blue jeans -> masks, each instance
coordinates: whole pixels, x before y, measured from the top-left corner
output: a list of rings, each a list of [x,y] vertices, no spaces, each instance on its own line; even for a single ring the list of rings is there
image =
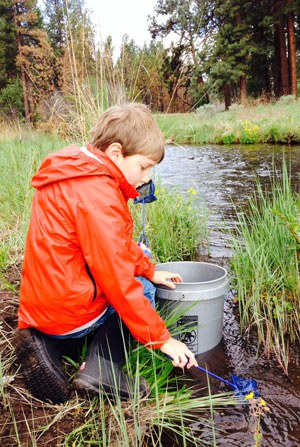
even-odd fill
[[[93,325],[85,329],[79,331],[72,334],[66,335],[47,335],[53,338],[65,339],[68,338],[81,338],[87,335],[96,329],[104,323],[116,310],[110,305],[107,309],[104,315],[99,318]],[[143,286],[144,290],[144,295],[150,302],[154,309],[155,307],[155,295],[156,289],[152,282],[147,279],[143,277],[135,277],[135,279],[139,281]]]

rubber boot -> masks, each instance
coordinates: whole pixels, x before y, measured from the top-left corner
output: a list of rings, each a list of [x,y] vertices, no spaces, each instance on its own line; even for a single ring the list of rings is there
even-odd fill
[[[92,396],[99,395],[99,391],[103,391],[105,396],[114,399],[118,397],[122,400],[132,399],[136,393],[134,378],[131,378],[121,370],[125,355],[125,351],[129,344],[130,334],[128,329],[121,321],[116,312],[101,326],[97,330],[90,344],[85,361],[81,366],[73,381],[73,388],[80,393],[87,394]],[[137,388],[139,394],[139,398],[147,397],[150,393],[150,387],[145,379],[140,378]]]
[[[59,341],[52,339],[44,334],[32,328],[17,330],[14,335],[13,342],[18,360],[21,365],[23,370],[25,383],[33,396],[44,401],[48,400],[56,404],[66,401],[70,395],[70,387],[60,367],[60,356]]]

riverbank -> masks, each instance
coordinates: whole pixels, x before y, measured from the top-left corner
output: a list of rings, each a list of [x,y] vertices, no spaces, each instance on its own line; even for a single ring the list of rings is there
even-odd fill
[[[195,145],[216,144],[255,144],[259,143],[284,144],[293,144],[300,143],[300,117],[299,113],[300,101],[291,96],[286,96],[276,102],[267,104],[261,104],[254,106],[244,106],[235,104],[227,111],[219,111],[214,105],[205,105],[201,107],[195,112],[187,114],[165,114],[157,115],[158,122],[168,142],[175,144],[191,144]]]
[[[183,114],[170,114],[164,113],[155,115],[159,125],[164,133],[167,143],[177,145],[199,145],[216,144],[220,145],[243,144],[300,144],[300,117],[299,113],[300,101],[291,96],[283,96],[276,102],[245,106],[233,104],[227,112],[221,107],[209,104],[200,107],[195,111]],[[50,139],[59,138],[73,143],[84,144],[90,139],[90,129],[99,117],[99,110],[91,109],[88,114],[81,114],[70,110],[67,116],[56,115],[54,121],[44,122],[37,122],[33,134],[39,133],[48,135]],[[28,131],[21,122],[10,123],[0,122],[2,131],[0,137],[0,141],[5,141],[17,138],[21,141],[28,138]]]

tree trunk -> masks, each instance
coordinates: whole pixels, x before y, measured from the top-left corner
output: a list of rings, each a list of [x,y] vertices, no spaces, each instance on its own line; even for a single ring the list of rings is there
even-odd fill
[[[279,66],[280,80],[279,91],[279,95],[289,95],[289,84],[288,67],[288,63],[286,49],[286,41],[284,21],[282,9],[282,0],[274,0],[274,11],[275,15],[274,20],[274,31],[275,49],[277,45],[277,51],[274,52],[278,54],[279,59],[277,62]]]
[[[271,75],[271,71],[269,66],[266,66],[263,72],[263,73],[265,88],[264,94],[265,94],[267,100],[271,100],[272,98],[272,90]]]
[[[247,87],[246,76],[244,75],[242,76],[240,76],[240,100],[242,105],[246,105],[247,97]]]
[[[244,75],[240,76],[239,84],[240,90],[240,100],[242,105],[244,105],[246,104],[247,96],[247,87],[246,74],[242,74]],[[236,13],[236,22],[237,26],[241,26],[242,24],[242,19],[240,11],[238,10]]]
[[[31,126],[31,110],[30,103],[27,86],[27,77],[25,69],[25,68],[22,63],[20,67],[21,74],[23,93],[24,106],[25,118],[26,123],[30,128]],[[16,36],[17,40],[18,54],[21,55],[22,51],[21,49],[22,45],[20,34],[18,30],[19,26],[17,18],[18,11],[17,10],[17,5],[15,1],[13,5],[14,16],[14,20],[16,28]]]
[[[274,63],[273,67],[274,87],[274,92],[275,98],[279,98],[282,94],[281,90],[281,86],[280,65],[280,56],[279,43],[278,32],[278,28],[274,26]]]
[[[290,92],[292,95],[297,96],[297,72],[296,49],[295,29],[294,22],[294,13],[289,11],[288,18],[288,41],[289,55],[288,53],[289,59],[290,81]],[[286,0],[289,5],[294,5],[294,0]]]
[[[26,83],[26,75],[25,70],[23,66],[21,66],[21,76],[22,80],[23,96],[24,103],[25,119],[27,126],[31,127],[31,123],[30,116],[31,115],[30,111],[30,107],[28,99]]]
[[[229,83],[226,83],[224,86],[224,94],[225,106],[225,110],[229,110],[230,107],[232,102],[231,93],[231,87]]]

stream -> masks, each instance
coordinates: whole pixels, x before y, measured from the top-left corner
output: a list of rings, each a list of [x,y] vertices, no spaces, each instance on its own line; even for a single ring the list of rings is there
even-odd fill
[[[300,146],[251,145],[249,146],[201,146],[167,147],[164,161],[155,168],[155,176],[158,176],[164,186],[178,189],[183,195],[190,188],[196,189],[200,204],[204,201],[209,212],[208,224],[210,231],[210,262],[219,264],[228,269],[231,252],[230,239],[226,231],[234,228],[237,224],[237,211],[245,210],[249,199],[254,191],[257,178],[263,186],[269,187],[274,165],[280,178],[284,158],[290,171],[293,189],[299,193],[300,173]],[[254,421],[247,406],[229,407],[222,411],[215,411],[214,416],[216,435],[216,445],[224,447],[300,447],[300,386],[299,349],[295,348],[291,355],[289,375],[285,375],[274,359],[267,357],[257,350],[255,339],[241,336],[235,306],[230,293],[225,299],[223,338],[220,344],[210,351],[197,356],[198,363],[216,374],[229,380],[232,373],[239,376],[256,380],[261,397],[267,402],[270,412],[262,415],[260,425],[263,438],[260,444],[254,441]],[[206,386],[206,375],[195,369],[191,375],[200,388]],[[210,384],[212,393],[228,391],[228,387],[213,378]],[[203,440],[212,447],[211,434],[203,432]]]

